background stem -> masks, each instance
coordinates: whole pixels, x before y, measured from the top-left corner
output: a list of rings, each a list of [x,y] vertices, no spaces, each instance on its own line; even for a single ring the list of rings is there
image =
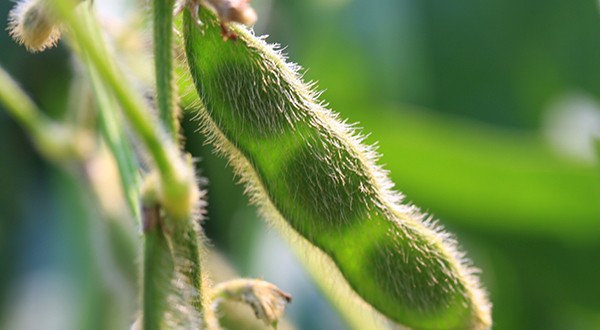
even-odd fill
[[[59,164],[68,159],[84,157],[83,156],[87,146],[85,136],[81,133],[76,137],[75,130],[55,122],[46,116],[26,94],[2,67],[0,67],[0,103],[5,105],[6,108],[13,117],[28,133],[39,153],[43,155],[51,161]]]
[[[88,68],[91,82],[97,104],[100,127],[103,137],[112,153],[119,169],[119,174],[123,187],[131,212],[138,221],[140,220],[139,201],[139,177],[135,162],[133,148],[128,142],[122,123],[119,119],[118,106],[112,94],[109,93],[101,82],[96,71],[92,68]]]
[[[83,58],[87,65],[95,69],[107,89],[112,91],[119,102],[126,116],[148,150],[160,172],[161,178],[169,185],[178,183],[176,164],[179,160],[172,156],[168,146],[174,143],[169,139],[165,139],[166,135],[160,125],[150,115],[141,97],[132,89],[123,76],[117,73],[111,56],[103,43],[97,24],[86,8],[76,11],[75,2],[67,0],[51,0],[52,5],[58,17],[68,25],[79,49],[75,49],[86,54]]]

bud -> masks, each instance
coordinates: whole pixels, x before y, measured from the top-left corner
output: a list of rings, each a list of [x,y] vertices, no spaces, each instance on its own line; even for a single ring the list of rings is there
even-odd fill
[[[18,43],[25,46],[29,52],[39,52],[55,46],[60,38],[61,32],[55,20],[51,15],[45,0],[22,0],[10,11],[8,27],[9,33],[14,40]]]
[[[283,315],[286,304],[291,302],[292,297],[288,294],[282,291],[276,286],[268,282],[258,279],[237,279],[225,282],[216,285],[213,289],[213,300],[216,305],[223,299],[242,302],[249,305],[253,310],[257,318],[261,320],[268,326],[276,327],[278,321]]]

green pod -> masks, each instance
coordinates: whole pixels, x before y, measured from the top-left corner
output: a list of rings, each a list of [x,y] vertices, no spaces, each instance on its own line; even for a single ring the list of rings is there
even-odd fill
[[[223,41],[219,20],[209,10],[201,8],[198,15],[203,25],[198,25],[187,10],[184,15],[184,37],[188,64],[197,90],[205,106],[200,112],[204,129],[212,138],[217,148],[228,157],[257,203],[286,222],[294,231],[330,257],[352,289],[366,302],[388,318],[400,324],[418,329],[487,329],[491,325],[490,304],[473,271],[451,237],[430,221],[415,207],[402,203],[402,196],[392,190],[392,184],[385,172],[377,165],[375,151],[361,143],[361,139],[350,126],[341,121],[321,103],[309,84],[303,82],[295,66],[287,63],[281,53],[239,25],[232,25],[231,29],[237,36],[236,40]]]

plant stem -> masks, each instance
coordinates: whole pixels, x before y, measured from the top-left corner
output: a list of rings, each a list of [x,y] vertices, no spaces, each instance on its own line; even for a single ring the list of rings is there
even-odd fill
[[[78,11],[78,16],[74,10],[75,2],[68,0],[51,0],[57,16],[70,27],[70,31],[74,36],[81,51],[85,53],[83,60],[90,66],[96,69],[104,84],[111,89],[121,105],[124,112],[150,153],[156,164],[164,181],[171,184],[179,181],[176,174],[177,170],[172,157],[170,157],[169,145],[174,144],[171,140],[166,138],[166,134],[157,123],[153,121],[143,101],[122,76],[115,71],[115,66],[109,53],[105,47],[95,22],[87,10]]]
[[[78,133],[65,124],[54,122],[44,114],[15,82],[1,66],[0,69],[0,101],[8,111],[25,129],[40,154],[53,165],[50,177],[54,181],[53,186],[59,184],[57,192],[67,194],[55,201],[67,203],[72,214],[67,221],[61,220],[61,225],[75,225],[69,227],[68,233],[79,233],[78,242],[85,243],[77,248],[83,250],[75,253],[82,261],[83,271],[99,272],[101,277],[95,276],[89,284],[95,283],[97,290],[91,290],[86,296],[90,299],[83,299],[80,310],[85,313],[77,322],[80,328],[98,327],[98,320],[108,321],[100,326],[114,324],[115,316],[121,316],[121,311],[126,311],[130,296],[129,286],[114,262],[114,256],[104,250],[109,234],[114,239],[120,229],[114,219],[101,218],[107,214],[96,192],[90,172],[86,169],[88,152],[81,148],[81,143],[91,142],[79,140],[86,135],[74,135]],[[121,243],[114,250],[120,257],[124,255],[131,256],[130,250],[125,250],[129,243],[122,235],[117,241]],[[107,299],[118,306],[104,309]],[[87,311],[93,311],[93,316],[87,315]],[[93,234],[94,238],[88,237],[87,234]],[[112,290],[120,288],[118,292]],[[108,278],[111,283],[107,285]],[[100,265],[99,268],[92,265]]]
[[[153,36],[157,101],[159,118],[175,142],[178,138],[178,121],[175,89],[176,85],[174,79],[172,34],[173,36],[173,14],[174,0],[153,0]],[[196,292],[191,303],[196,310],[202,315],[202,285],[200,255],[199,250],[200,244],[197,232],[193,223],[194,219],[190,218],[185,221],[181,221],[183,227],[178,227],[173,233],[173,245],[175,255],[184,258],[187,262],[182,264],[181,272],[189,281]]]
[[[0,102],[4,104],[9,113],[17,120],[30,135],[37,150],[48,159],[56,163],[61,163],[68,159],[83,157],[87,147],[86,142],[91,142],[82,134],[76,136],[77,132],[55,122],[46,116],[35,104],[18,85],[2,67],[0,67]]]
[[[193,218],[186,222],[186,226],[175,233],[173,241],[176,255],[183,257],[187,262],[182,265],[181,272],[189,281],[195,291],[191,304],[200,315],[203,315],[202,292],[203,294],[202,287],[201,266],[199,249],[200,247],[200,240],[192,222]]]
[[[168,134],[176,141],[178,137],[178,122],[177,109],[174,90],[175,86],[173,79],[173,51],[172,46],[173,14],[174,0],[153,0],[153,19],[155,72],[157,99],[158,111],[160,120],[164,124]]]
[[[41,126],[47,125],[49,121],[33,102],[2,67],[0,67],[0,99],[14,118],[20,122],[27,130],[31,132],[34,137],[38,137],[42,133],[43,129]]]
[[[75,3],[71,0],[50,0],[51,7],[60,21],[66,23],[76,42],[74,49],[81,52],[83,61],[89,66],[95,69],[101,81],[114,95],[120,104],[125,115],[149,152],[157,168],[160,177],[159,190],[159,198],[162,206],[173,219],[185,219],[189,217],[196,187],[195,186],[193,169],[185,161],[174,141],[167,135],[162,127],[150,113],[142,100],[121,75],[116,71],[114,63],[102,40],[98,27],[88,8],[79,8],[82,10],[75,10]]]
[[[162,320],[168,307],[168,297],[175,266],[168,242],[160,225],[160,217],[158,205],[144,207],[143,214],[144,236],[145,240],[144,253],[143,278],[142,316],[143,320],[142,322],[144,330],[157,330],[162,329]]]
[[[127,142],[125,133],[122,125],[119,120],[119,115],[117,111],[118,106],[113,97],[101,82],[96,71],[88,66],[88,70],[97,105],[101,132],[116,161],[119,170],[119,174],[121,181],[131,212],[137,220],[140,220],[139,201],[139,179],[131,146]]]

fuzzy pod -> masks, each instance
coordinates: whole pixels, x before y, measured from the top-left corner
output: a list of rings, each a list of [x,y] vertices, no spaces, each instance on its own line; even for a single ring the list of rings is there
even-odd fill
[[[204,132],[210,136],[217,149],[227,156],[240,177],[245,181],[252,198],[268,214],[273,214],[332,260],[351,288],[366,302],[394,322],[417,329],[487,329],[491,327],[490,304],[469,262],[457,248],[454,240],[415,207],[402,202],[402,195],[392,190],[393,185],[385,172],[376,163],[377,155],[372,148],[363,144],[362,139],[351,126],[343,122],[320,102],[311,85],[303,82],[296,66],[288,63],[279,51],[241,26],[233,24],[229,28],[238,36],[237,40],[223,41],[219,21],[211,11],[201,7],[198,16],[203,24],[199,26],[189,11],[184,12],[184,36],[187,59],[193,80],[204,106],[200,111]]]

